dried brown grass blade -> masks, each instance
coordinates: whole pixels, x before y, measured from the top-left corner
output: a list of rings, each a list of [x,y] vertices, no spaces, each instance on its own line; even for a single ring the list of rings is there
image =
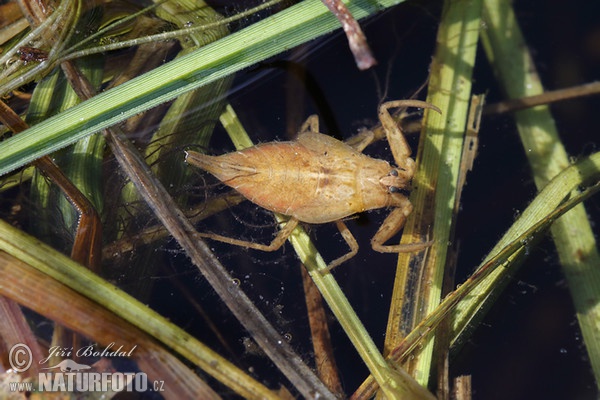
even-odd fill
[[[72,330],[77,332],[105,346],[111,343],[123,343],[124,349],[130,350],[132,343],[137,346],[131,355],[143,371],[147,373],[150,380],[164,381],[165,385],[164,397],[173,399],[190,398],[216,399],[220,397],[194,373],[148,335],[119,317],[64,285],[5,252],[0,251],[0,274],[3,278],[0,283],[0,293]],[[27,288],[27,293],[23,293],[23,288]]]

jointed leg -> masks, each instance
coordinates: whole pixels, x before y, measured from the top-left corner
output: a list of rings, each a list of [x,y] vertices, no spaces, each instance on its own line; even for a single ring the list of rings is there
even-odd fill
[[[297,225],[298,224],[298,220],[292,217],[277,234],[270,244],[267,245],[228,237],[216,234],[195,232],[194,235],[201,237],[219,241],[238,246],[269,252],[278,250],[285,242]]]
[[[432,241],[420,243],[391,245],[383,245],[387,241],[393,236],[405,225],[407,217],[412,210],[412,206],[407,198],[402,207],[393,209],[384,221],[379,229],[374,236],[371,241],[372,248],[376,251],[384,253],[417,252],[431,246]]]
[[[344,255],[334,260],[328,264],[326,269],[321,272],[327,272],[345,262],[353,257],[357,254],[359,247],[354,237],[343,221],[339,220],[335,222],[342,236],[350,248],[350,251]]]
[[[305,122],[304,122],[299,131],[299,133],[309,132],[318,133],[319,133],[319,121],[318,116],[313,114],[313,115],[309,116]]]
[[[365,129],[353,136],[348,140],[344,142],[356,150],[356,151],[361,152],[369,145],[375,140],[375,135],[371,130]],[[310,115],[300,128],[299,133],[311,132],[314,133],[319,133],[319,121],[317,115]]]
[[[356,151],[361,152],[369,145],[375,141],[375,135],[372,131],[367,129],[363,129],[357,134],[349,138],[345,143],[354,148]]]
[[[380,106],[379,113],[379,118],[386,133],[389,144],[396,163],[399,168],[409,171],[414,171],[414,161],[410,158],[411,150],[400,128],[389,112],[390,108],[406,107],[429,108],[441,113],[440,109],[433,105],[419,100],[398,100],[384,103]]]

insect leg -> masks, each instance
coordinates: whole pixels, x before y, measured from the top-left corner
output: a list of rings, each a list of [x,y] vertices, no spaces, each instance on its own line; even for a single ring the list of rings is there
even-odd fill
[[[389,108],[408,107],[415,107],[432,109],[441,114],[440,109],[433,105],[419,100],[398,100],[384,103],[379,107],[379,118],[384,129],[393,155],[397,165],[401,168],[409,171],[414,169],[414,161],[410,158],[411,150],[405,138],[403,133],[389,112]]]
[[[270,244],[266,245],[267,244],[256,243],[249,241],[231,238],[229,237],[211,233],[207,233],[195,232],[194,235],[201,237],[219,241],[238,246],[269,252],[278,250],[285,242],[288,237],[298,224],[298,220],[295,218],[291,218],[277,234]]]
[[[363,129],[357,134],[345,141],[345,143],[354,148],[356,151],[361,152],[369,145],[375,141],[375,135],[372,131],[367,129]]]
[[[434,242],[430,241],[420,243],[389,245],[384,245],[384,243],[397,233],[404,225],[408,216],[412,210],[412,206],[406,198],[406,203],[401,207],[393,209],[383,222],[381,226],[375,234],[371,241],[372,248],[376,251],[384,253],[417,252],[430,246]]]
[[[313,114],[313,115],[309,116],[305,122],[304,122],[299,131],[299,133],[309,132],[318,133],[319,133],[319,121],[318,116]]]
[[[328,264],[326,269],[321,271],[324,273],[328,272],[334,268],[345,262],[353,257],[357,254],[359,247],[357,242],[353,235],[342,220],[337,220],[336,224],[342,236],[350,248],[350,251],[342,256],[334,260]]]

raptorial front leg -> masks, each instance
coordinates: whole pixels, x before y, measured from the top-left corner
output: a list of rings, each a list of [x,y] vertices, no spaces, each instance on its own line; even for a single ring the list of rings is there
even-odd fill
[[[372,248],[376,251],[386,253],[417,252],[424,249],[432,245],[433,241],[418,243],[407,244],[387,245],[383,244],[386,242],[403,228],[406,222],[408,216],[412,210],[412,206],[408,199],[405,199],[405,201],[401,207],[393,209],[384,221],[374,236],[371,241]]]
[[[379,107],[379,118],[384,129],[393,155],[397,166],[403,170],[407,171],[407,175],[412,176],[414,172],[415,166],[414,160],[410,158],[411,150],[405,138],[403,133],[389,111],[390,108],[409,107],[423,108],[432,109],[441,114],[441,110],[435,106],[426,102],[417,100],[398,100],[384,103]]]
[[[283,227],[277,234],[270,244],[266,245],[267,244],[256,243],[244,240],[236,239],[221,235],[210,233],[195,232],[194,235],[204,238],[215,240],[242,247],[269,252],[278,250],[284,243],[298,224],[298,220],[295,218],[290,218]]]

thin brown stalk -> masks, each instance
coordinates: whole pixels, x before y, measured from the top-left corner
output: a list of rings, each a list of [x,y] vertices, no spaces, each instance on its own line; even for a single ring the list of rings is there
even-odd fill
[[[367,43],[366,38],[360,26],[346,6],[341,0],[322,0],[322,1],[341,23],[347,37],[350,49],[355,59],[357,66],[360,70],[366,70],[377,64],[377,62],[372,53]]]
[[[35,161],[33,164],[37,168],[55,184],[60,188],[69,201],[77,210],[80,216],[71,255],[72,258],[93,270],[97,271],[100,265],[101,243],[101,222],[98,214],[94,207],[91,203],[67,177],[49,157],[45,156]],[[28,128],[27,124],[11,109],[4,102],[0,101],[0,122],[10,128],[14,133],[18,133]]]
[[[545,92],[541,94],[532,96],[524,97],[517,99],[512,99],[489,105],[484,107],[484,115],[506,113],[525,109],[541,105],[545,105],[561,101],[598,94],[600,93],[600,82],[594,82],[568,88]]]
[[[303,265],[301,270],[309,321],[317,371],[318,375],[329,388],[340,398],[346,397],[342,388],[333,352],[330,333],[327,322],[327,318],[324,307],[321,294]]]
[[[207,246],[197,235],[193,226],[176,205],[162,184],[155,179],[147,165],[131,143],[117,129],[111,132],[104,132],[106,138],[121,167],[134,183],[142,196],[160,220],[178,242],[227,306],[247,330],[252,333],[254,339],[281,371],[305,397],[310,398],[317,393],[324,398],[336,398],[303,362],[287,343],[256,308],[250,300],[238,286]]]
[[[17,3],[21,9],[22,13],[27,19],[31,26],[35,27],[42,23],[46,18],[48,11],[47,5],[44,1],[28,0],[18,0]]]

